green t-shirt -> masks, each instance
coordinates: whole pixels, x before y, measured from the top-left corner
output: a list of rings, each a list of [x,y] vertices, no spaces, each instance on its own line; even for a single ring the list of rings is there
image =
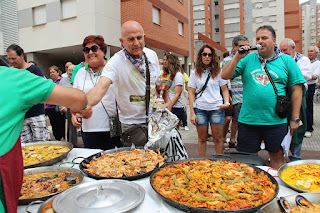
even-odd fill
[[[84,67],[84,65],[85,64],[81,63],[77,65],[76,65],[73,70],[72,72],[72,76],[71,79],[70,84],[72,84],[77,73],[80,68]]]
[[[275,113],[276,100],[276,96],[273,88],[262,66],[260,61],[255,53],[251,53],[238,62],[234,76],[235,77],[241,75],[243,83],[243,103],[239,117],[239,122],[251,125],[276,125],[288,122],[286,118],[282,119]],[[290,87],[298,84],[302,84],[306,82],[298,66],[291,56],[283,54],[275,60],[265,63],[278,91],[278,95],[286,95],[286,86]]]
[[[0,92],[1,96],[0,101],[0,140],[0,156],[1,156],[8,152],[15,144],[18,138],[19,138],[26,112],[34,105],[44,102],[48,97],[56,84],[51,79],[47,80],[42,77],[37,76],[25,70],[22,70],[0,66],[0,77],[1,81],[0,88]]]

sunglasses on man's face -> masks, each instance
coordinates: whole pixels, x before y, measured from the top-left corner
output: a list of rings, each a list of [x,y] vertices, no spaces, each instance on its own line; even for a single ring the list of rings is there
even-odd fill
[[[207,56],[212,57],[213,54],[211,53],[204,53],[204,52],[200,54],[205,57]]]
[[[99,50],[99,46],[95,45],[91,46],[89,49],[89,47],[85,47],[83,48],[83,52],[87,54],[91,51],[90,50],[93,52],[97,52]]]

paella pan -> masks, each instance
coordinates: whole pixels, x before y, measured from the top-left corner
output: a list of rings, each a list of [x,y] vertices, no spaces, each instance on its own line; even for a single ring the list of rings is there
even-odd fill
[[[54,164],[64,159],[73,148],[73,144],[61,141],[45,141],[43,142],[36,142],[32,143],[22,144],[22,151],[24,162],[24,169],[32,168],[36,167],[53,165]]]
[[[279,187],[277,181],[268,173],[254,166],[231,161],[226,161],[223,157],[222,160],[216,158],[212,159],[196,158],[169,163],[162,167],[157,169],[151,174],[150,181],[151,186],[162,199],[170,205],[186,212],[208,212],[215,213],[219,212],[223,213],[232,212],[255,212],[267,203],[271,202],[277,195],[279,191]]]
[[[67,189],[77,185],[83,180],[84,175],[79,170],[71,168],[63,167],[56,167],[53,166],[49,167],[41,167],[28,169],[24,170],[24,179],[22,187],[18,204],[20,205],[24,205],[28,204],[33,201],[40,200],[46,200],[51,197]],[[36,176],[36,180],[32,179]],[[60,183],[56,182],[60,180]],[[43,191],[49,189],[49,191]],[[30,177],[30,179],[27,178]]]
[[[300,192],[320,192],[320,160],[314,160],[310,159],[312,160],[303,160],[295,161],[288,163],[284,165],[278,170],[279,176],[279,177],[285,184],[285,185],[294,190]]]
[[[80,170],[90,177],[96,179],[114,179],[135,180],[149,176],[153,170],[163,165],[166,159],[162,154],[156,151],[150,150],[146,150],[141,147],[134,148],[128,147],[120,147],[122,148],[112,149],[97,153],[88,157],[81,161],[79,166]],[[73,161],[78,158],[83,158],[81,157],[76,157]]]

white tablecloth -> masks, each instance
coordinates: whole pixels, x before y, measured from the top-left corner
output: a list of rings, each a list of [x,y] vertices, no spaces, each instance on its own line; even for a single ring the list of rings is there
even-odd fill
[[[164,202],[161,198],[152,188],[149,181],[151,179],[148,177],[133,181],[134,182],[142,186],[145,190],[145,196],[144,200],[141,205],[128,212],[133,213],[149,212],[158,213],[182,213],[182,211],[178,210]],[[70,151],[66,158],[61,161],[64,162],[71,162],[74,158],[79,157],[88,157],[94,154],[103,151],[99,149],[93,149],[75,148],[71,151]],[[279,192],[278,197],[282,196],[286,196],[299,193],[286,187],[284,183],[277,177],[277,172],[271,168],[266,166],[258,166],[262,169],[268,172],[275,177],[279,185]],[[99,181],[85,176],[83,180],[80,184],[95,181]],[[39,204],[29,207],[29,211],[33,212],[37,212],[37,209],[41,206]],[[17,213],[25,213],[26,205],[22,205],[18,207]],[[71,167],[71,164],[62,164],[61,166]],[[74,161],[80,163],[84,159],[78,159]],[[78,163],[73,168],[79,169]],[[58,166],[61,162],[54,165]]]

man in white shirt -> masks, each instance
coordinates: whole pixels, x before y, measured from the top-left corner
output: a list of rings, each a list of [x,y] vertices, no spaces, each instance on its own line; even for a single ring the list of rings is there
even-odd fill
[[[297,160],[301,160],[301,156],[300,154],[304,135],[305,135],[307,127],[306,104],[306,91],[308,87],[306,83],[305,82],[304,87],[302,87],[303,91],[302,104],[301,102],[300,116],[299,116],[302,123],[297,130],[293,133],[292,137],[292,141],[290,146],[290,150],[293,156],[289,156],[290,160],[293,161]],[[293,40],[288,38],[287,38],[280,42],[280,48],[281,52],[282,52],[289,55],[294,58],[304,77],[307,81],[311,79],[312,73],[311,64],[309,59],[305,56],[295,51],[295,44]]]
[[[147,116],[148,118],[152,112],[152,105],[156,97],[156,91],[155,84],[156,80],[160,75],[159,61],[156,53],[152,50],[145,47],[145,35],[142,27],[137,21],[127,21],[122,25],[120,42],[124,48],[113,56],[103,69],[101,77],[94,89],[93,89],[87,94],[88,100],[88,109],[82,113],[89,116],[91,107],[98,103],[108,90],[109,86],[112,84],[114,85],[113,89],[115,94],[118,106],[120,123],[121,121],[122,132],[124,132],[132,127],[136,124],[146,124]],[[147,68],[146,64],[145,55],[147,59],[150,72],[150,103],[148,107],[148,116],[146,114],[146,72]],[[167,92],[164,92],[164,98],[166,103],[165,107],[171,109],[171,102],[168,96]]]
[[[308,50],[308,58],[310,59],[312,68],[312,78],[309,80],[307,80],[308,87],[307,94],[306,102],[307,104],[306,112],[307,116],[307,130],[305,134],[305,137],[310,137],[312,136],[313,128],[313,98],[315,91],[316,84],[318,80],[320,73],[320,62],[317,57],[319,52],[319,48],[315,46],[311,46]]]

